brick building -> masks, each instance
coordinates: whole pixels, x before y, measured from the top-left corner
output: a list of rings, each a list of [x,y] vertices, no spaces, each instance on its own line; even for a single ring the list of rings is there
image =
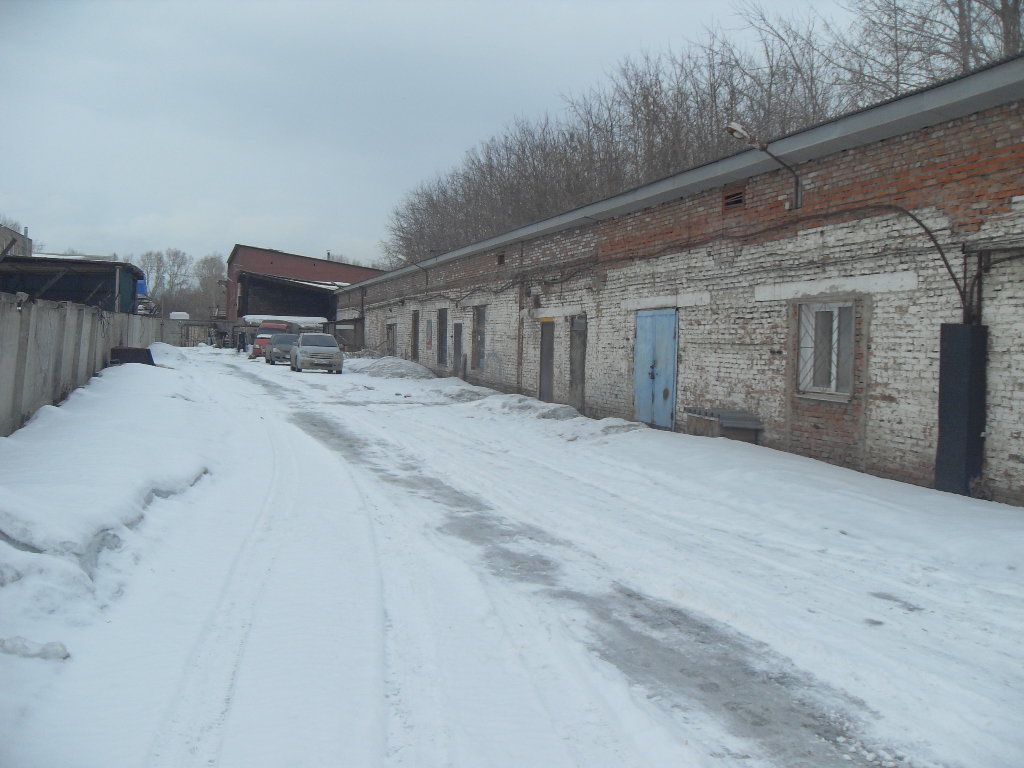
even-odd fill
[[[349,284],[380,274],[380,270],[347,263],[313,258],[264,248],[235,244],[227,261],[227,320],[234,321],[245,314],[273,314],[327,317],[333,314],[334,290],[341,284]]]
[[[468,381],[573,405],[589,416],[633,418],[668,429],[685,429],[687,408],[746,410],[761,421],[760,444],[924,486],[934,484],[938,435],[940,326],[979,321],[987,327],[987,411],[979,494],[1024,504],[1024,85],[1024,59],[1019,59],[778,139],[769,148],[795,168],[802,181],[802,206],[794,206],[794,178],[763,152],[753,149],[338,291],[338,320],[364,328],[367,346],[420,361],[443,376],[458,373],[464,358]]]

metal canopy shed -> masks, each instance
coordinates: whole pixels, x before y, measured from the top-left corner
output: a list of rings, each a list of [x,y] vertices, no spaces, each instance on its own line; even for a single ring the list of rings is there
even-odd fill
[[[333,318],[336,314],[334,293],[346,283],[338,282],[301,280],[240,270],[238,276],[239,291],[238,300],[238,315],[266,314],[296,316],[312,316]]]
[[[9,256],[0,261],[0,291],[12,294],[26,294],[29,299],[45,299],[51,301],[68,301],[95,307],[111,312],[133,313],[138,281],[144,278],[143,270],[124,262],[69,258]]]

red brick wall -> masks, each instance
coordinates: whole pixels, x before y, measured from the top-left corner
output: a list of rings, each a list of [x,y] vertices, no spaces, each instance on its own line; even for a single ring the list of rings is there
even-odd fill
[[[227,275],[227,320],[237,320],[238,276],[240,271],[271,275],[293,279],[353,283],[381,274],[380,270],[362,266],[307,257],[273,250],[241,245],[236,245],[229,256]]]

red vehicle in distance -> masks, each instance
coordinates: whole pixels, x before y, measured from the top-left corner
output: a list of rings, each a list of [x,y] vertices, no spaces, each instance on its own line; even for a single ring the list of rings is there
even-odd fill
[[[261,323],[258,329],[254,342],[252,354],[253,357],[260,357],[264,356],[266,346],[272,336],[285,333],[294,334],[299,334],[299,326],[297,323],[282,321],[268,320]]]

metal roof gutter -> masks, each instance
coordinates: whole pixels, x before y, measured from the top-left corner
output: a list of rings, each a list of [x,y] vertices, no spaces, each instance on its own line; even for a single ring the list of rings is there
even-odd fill
[[[1024,97],[1024,56],[1006,62],[780,138],[769,145],[772,152],[793,163],[801,163],[959,118]],[[359,282],[338,292],[369,286],[448,262],[622,215],[780,169],[777,163],[758,150],[752,149],[693,168],[594,203],[392,271]]]

